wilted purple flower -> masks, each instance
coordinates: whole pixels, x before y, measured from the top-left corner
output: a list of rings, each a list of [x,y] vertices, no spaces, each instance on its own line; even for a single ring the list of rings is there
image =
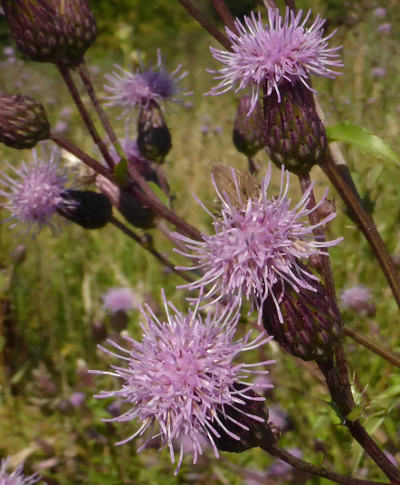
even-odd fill
[[[207,94],[220,95],[236,87],[235,93],[250,86],[252,90],[250,112],[255,108],[260,90],[263,86],[265,95],[270,95],[274,90],[280,102],[279,83],[286,81],[292,84],[300,80],[309,90],[308,78],[310,74],[332,78],[339,74],[330,68],[343,66],[337,53],[340,48],[328,48],[327,41],[334,35],[335,31],[324,38],[323,27],[326,21],[318,15],[312,25],[306,29],[305,25],[310,17],[310,10],[302,21],[302,9],[295,13],[287,8],[283,19],[278,9],[268,8],[269,23],[264,24],[260,12],[256,15],[253,11],[250,17],[245,16],[243,22],[236,18],[235,23],[237,34],[226,27],[226,31],[232,48],[232,53],[210,47],[213,57],[224,65],[220,70],[211,72],[215,74],[215,79],[221,82]]]
[[[161,50],[157,50],[157,63],[154,67],[150,65],[147,68],[142,62],[139,69],[135,72],[128,72],[118,65],[114,65],[119,72],[114,72],[104,77],[110,82],[103,87],[110,95],[105,98],[108,102],[108,106],[118,106],[123,108],[122,116],[129,116],[133,109],[148,106],[151,101],[159,102],[168,100],[179,103],[180,101],[180,96],[190,94],[179,87],[178,83],[187,76],[188,71],[181,72],[181,64],[170,74],[166,69],[161,54]]]
[[[391,33],[392,28],[392,24],[388,22],[387,23],[383,23],[378,26],[378,32],[385,35],[390,35]]]
[[[179,287],[195,290],[208,286],[207,298],[213,297],[215,302],[225,297],[235,297],[241,303],[243,298],[249,300],[259,311],[269,295],[274,299],[280,319],[282,320],[278,297],[271,290],[278,282],[281,287],[281,295],[288,284],[297,292],[299,288],[315,291],[312,281],[318,281],[317,277],[300,264],[300,260],[308,260],[312,255],[326,254],[325,248],[336,245],[342,238],[331,241],[315,240],[313,233],[314,229],[329,222],[336,216],[333,212],[315,225],[309,225],[308,215],[316,210],[325,201],[327,192],[315,208],[307,209],[313,185],[306,191],[300,201],[292,207],[291,200],[287,196],[289,188],[289,172],[282,167],[280,192],[276,198],[267,199],[267,192],[271,177],[270,165],[259,189],[250,175],[227,168],[222,183],[218,184],[213,173],[212,182],[221,202],[221,214],[217,217],[203,207],[213,219],[215,234],[210,236],[203,234],[203,241],[195,241],[175,232],[175,237],[186,245],[188,252],[175,249],[178,253],[195,260],[195,265],[184,269],[200,269],[204,274],[199,280]]]
[[[30,485],[36,483],[40,478],[38,475],[34,474],[30,476],[24,476],[22,472],[23,468],[23,464],[20,465],[10,474],[6,472],[7,464],[8,466],[9,457],[2,460],[0,466],[0,485]]]
[[[124,287],[116,287],[110,289],[104,294],[102,296],[104,308],[114,313],[121,311],[128,311],[132,309],[136,306],[136,299],[134,294],[130,288]]]
[[[358,285],[351,288],[348,288],[341,293],[340,298],[341,305],[345,308],[348,308],[358,313],[367,312],[371,311],[371,306],[374,306],[371,302],[372,296],[370,289],[362,285]]]
[[[228,415],[230,410],[261,423],[264,419],[242,410],[248,404],[265,399],[252,393],[252,384],[245,380],[251,375],[269,372],[252,370],[258,365],[270,365],[273,360],[256,364],[234,363],[234,359],[242,352],[264,345],[270,338],[261,333],[250,342],[250,333],[238,340],[233,340],[239,315],[232,305],[203,318],[198,312],[198,307],[183,315],[168,301],[162,293],[167,319],[160,321],[146,304],[146,311],[142,310],[147,323],[141,323],[143,338],[140,343],[124,335],[128,349],[108,339],[115,352],[99,346],[101,350],[126,362],[125,366],[112,365],[113,372],[93,371],[93,373],[111,375],[123,379],[121,390],[103,391],[94,397],[103,398],[114,397],[123,399],[133,407],[121,415],[106,421],[125,422],[135,419],[141,422],[139,429],[117,445],[124,444],[136,437],[146,434],[141,450],[155,437],[159,438],[164,446],[168,446],[173,463],[175,459],[174,442],[180,442],[176,474],[182,462],[184,437],[190,437],[194,463],[202,452],[201,439],[206,438],[218,458],[218,451],[215,441],[222,436],[216,429],[222,429],[231,440],[240,440],[235,428],[244,429],[249,428]],[[221,411],[233,428],[228,429],[222,422]]]
[[[381,7],[377,7],[373,12],[374,16],[377,18],[382,18],[386,17],[387,12],[385,8]]]
[[[39,229],[46,225],[52,225],[51,220],[58,208],[67,208],[74,204],[63,196],[68,178],[66,171],[60,164],[61,154],[57,148],[47,151],[43,150],[42,157],[39,157],[38,153],[34,148],[33,153],[33,162],[29,164],[22,162],[18,169],[7,163],[11,171],[10,175],[0,171],[0,182],[7,190],[0,190],[0,195],[7,199],[0,205],[12,213],[8,220],[16,221],[10,227],[14,227],[22,222],[28,225],[28,233],[34,226]]]
[[[386,75],[386,69],[383,67],[377,66],[371,70],[371,76],[375,78],[380,79],[384,78]]]

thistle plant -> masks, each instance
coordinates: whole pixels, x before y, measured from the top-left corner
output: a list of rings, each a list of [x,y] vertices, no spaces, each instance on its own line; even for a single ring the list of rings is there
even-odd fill
[[[138,328],[132,332],[130,310],[137,306],[135,295],[127,286],[111,288],[103,297],[103,309],[109,312],[113,335],[98,347],[97,357],[111,362],[94,364],[97,384],[108,390],[90,392],[97,398],[116,400],[103,406],[113,417],[105,418],[107,434],[122,428],[123,438],[114,440],[131,454],[137,439],[140,452],[155,445],[168,450],[177,475],[182,472],[188,442],[193,464],[210,448],[216,459],[223,452],[239,453],[257,447],[301,471],[349,485],[383,483],[344,476],[298,458],[304,450],[295,456],[278,445],[279,431],[270,421],[260,378],[274,371],[270,365],[281,358],[280,350],[315,372],[313,361],[321,372],[334,409],[342,424],[392,483],[400,484],[400,472],[361,424],[362,404],[356,405],[343,343],[346,334],[399,368],[399,358],[348,329],[338,307],[329,252],[343,240],[342,234],[326,235],[329,224],[337,215],[326,193],[316,202],[310,171],[319,164],[348,206],[348,210],[368,240],[400,306],[400,279],[371,217],[365,212],[348,170],[339,167],[331,148],[310,76],[335,79],[343,65],[339,54],[341,47],[330,45],[335,32],[324,33],[325,20],[317,13],[296,11],[294,0],[287,0],[283,15],[272,0],[264,3],[267,8],[234,20],[224,0],[212,1],[225,26],[225,36],[188,0],[178,1],[226,50],[210,46],[211,54],[222,66],[211,71],[217,83],[207,94],[241,93],[233,128],[233,141],[236,149],[248,157],[248,171],[214,164],[210,176],[217,198],[211,206],[197,198],[213,226],[208,234],[180,216],[180,206],[175,207],[170,159],[174,131],[169,126],[169,102],[180,103],[189,92],[180,83],[189,74],[180,66],[170,73],[158,49],[156,66],[142,62],[132,71],[115,63],[115,71],[105,75],[104,93],[99,94],[84,60],[97,35],[96,20],[87,0],[0,0],[19,52],[33,61],[55,63],[97,150],[94,156],[52,128],[42,103],[23,94],[0,94],[0,142],[17,149],[33,148],[33,164],[4,165],[0,174],[2,205],[13,225],[24,224],[30,233],[54,224],[57,215],[86,229],[100,230],[107,225],[122,232],[160,262],[162,268],[183,278],[174,296],[185,309],[180,310],[162,293],[163,311],[144,304]],[[90,168],[90,188],[71,182],[62,161],[67,152]],[[362,312],[371,310],[368,294],[360,287],[343,292],[340,305]],[[55,404],[66,413],[82,408],[86,394],[79,390]],[[2,461],[0,483],[35,483],[36,475],[24,479],[20,468],[8,478]],[[93,339],[100,343],[109,334],[104,321],[89,321]],[[290,194],[290,171],[299,177],[301,197]],[[93,317],[86,282],[81,285],[88,316]],[[262,150],[275,165],[256,163],[253,158]],[[103,105],[118,109],[120,117],[111,121]],[[166,247],[180,256],[180,264],[166,257]],[[125,138],[120,138],[120,119],[125,117]],[[277,191],[272,188],[274,174],[281,178]],[[160,251],[157,231],[167,238]],[[85,374],[85,386],[93,386],[92,377]],[[251,337],[250,324],[258,335]],[[55,147],[39,151],[52,142]]]

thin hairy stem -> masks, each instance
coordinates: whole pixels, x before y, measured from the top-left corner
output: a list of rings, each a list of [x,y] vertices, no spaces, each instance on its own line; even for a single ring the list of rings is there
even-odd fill
[[[58,64],[57,66],[66,84],[84,122],[88,129],[91,135],[93,140],[98,147],[104,159],[110,168],[113,169],[115,165],[107,147],[101,138],[93,122],[89,113],[83,103],[78,90],[72,77],[69,68],[63,64]]]
[[[231,51],[231,45],[229,41],[225,35],[224,35],[211,23],[205,17],[189,0],[178,0],[181,4],[196,21],[207,31],[220,43],[228,50]]]
[[[220,17],[225,26],[227,26],[232,32],[237,33],[237,30],[234,21],[235,20],[230,11],[224,0],[213,0],[213,4],[215,9]]]
[[[400,355],[395,354],[388,349],[382,347],[373,342],[369,339],[358,332],[344,325],[343,329],[345,334],[360,344],[374,353],[378,355],[391,364],[399,368],[400,368]]]
[[[295,468],[314,475],[322,477],[340,484],[351,485],[384,485],[384,482],[377,482],[357,479],[345,476],[332,472],[331,472],[323,467],[317,466],[297,458],[285,450],[273,444],[271,445],[267,445],[263,447],[264,451],[281,460],[289,464]]]
[[[252,174],[256,174],[258,170],[257,169],[256,165],[253,158],[250,156],[247,157],[248,161],[248,168],[250,173]]]
[[[150,253],[164,266],[168,268],[172,271],[177,274],[184,279],[189,282],[193,281],[185,272],[175,269],[175,265],[171,262],[163,255],[154,248],[153,243],[151,236],[147,235],[139,235],[137,234],[120,221],[113,216],[110,220],[111,223],[125,234],[136,242],[144,249]]]

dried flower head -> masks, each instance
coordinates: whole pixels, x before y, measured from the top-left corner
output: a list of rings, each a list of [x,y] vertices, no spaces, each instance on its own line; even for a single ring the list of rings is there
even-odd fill
[[[243,22],[238,19],[234,20],[237,33],[225,28],[232,47],[232,52],[210,48],[213,57],[222,63],[223,67],[216,71],[209,71],[215,74],[215,79],[221,82],[207,94],[217,95],[222,94],[234,88],[237,92],[250,86],[252,90],[250,112],[254,109],[259,95],[260,88],[264,87],[264,95],[270,95],[274,90],[279,96],[279,84],[285,80],[290,83],[300,81],[311,90],[307,80],[310,74],[333,78],[339,73],[331,69],[342,66],[337,53],[340,48],[329,48],[327,42],[335,32],[325,37],[323,31],[325,20],[318,15],[310,27],[305,26],[312,12],[310,10],[302,21],[302,9],[295,13],[287,8],[284,19],[280,14],[278,9],[268,8],[268,23],[264,24],[260,12],[256,15],[253,11],[250,17],[245,16]]]
[[[0,190],[0,194],[7,200],[0,205],[11,213],[9,220],[14,221],[10,228],[22,223],[27,224],[28,232],[33,228],[39,229],[45,225],[51,225],[51,219],[59,207],[68,207],[74,203],[63,195],[68,178],[66,171],[60,166],[61,152],[56,148],[48,152],[44,149],[40,158],[38,153],[34,148],[33,153],[33,162],[29,164],[22,162],[20,166],[16,168],[9,164],[10,174],[0,171],[0,183],[6,189]]]
[[[265,400],[252,391],[252,384],[246,381],[251,374],[268,374],[267,370],[255,371],[255,364],[235,363],[234,360],[241,352],[259,347],[270,339],[261,334],[250,342],[250,333],[238,340],[233,339],[239,315],[232,305],[203,318],[198,312],[198,307],[184,315],[167,301],[163,292],[163,298],[167,319],[159,320],[148,306],[142,311],[147,323],[141,323],[143,338],[141,343],[126,336],[127,349],[108,339],[115,352],[100,346],[103,351],[126,362],[124,367],[113,365],[112,372],[91,371],[98,374],[110,374],[123,380],[121,389],[113,391],[103,391],[95,397],[104,398],[115,397],[129,403],[132,407],[123,414],[107,421],[125,422],[137,419],[141,424],[138,430],[118,444],[122,444],[147,433],[141,451],[155,437],[160,438],[163,445],[169,448],[172,462],[175,461],[174,443],[180,443],[176,473],[179,469],[183,456],[183,438],[188,437],[191,443],[194,463],[202,452],[201,440],[205,437],[218,457],[216,441],[224,435],[239,443],[240,430],[249,430],[242,422],[229,417],[231,410],[260,423],[263,419],[246,410],[246,405]],[[267,361],[256,365],[269,365],[274,361]]]
[[[0,485],[30,485],[36,483],[40,478],[38,475],[34,474],[30,476],[24,476],[22,472],[23,468],[22,464],[17,467],[12,473],[7,473],[6,470],[8,466],[9,457],[2,460],[0,466]]]
[[[195,261],[195,266],[183,269],[200,269],[204,274],[198,281],[181,286],[195,291],[204,287],[208,288],[205,298],[212,298],[217,301],[224,297],[235,297],[241,302],[243,298],[249,300],[259,311],[269,295],[273,297],[280,315],[279,307],[276,296],[271,290],[278,282],[283,294],[287,285],[297,291],[301,287],[315,292],[312,282],[319,279],[303,266],[300,261],[308,260],[311,256],[326,253],[323,249],[336,245],[342,238],[331,241],[316,240],[313,235],[313,229],[327,223],[335,217],[334,212],[315,225],[309,225],[308,215],[317,210],[326,198],[326,193],[318,204],[312,209],[307,209],[313,185],[306,191],[300,201],[292,206],[291,200],[288,196],[290,174],[282,168],[280,190],[277,197],[269,199],[267,193],[271,178],[271,166],[269,166],[260,188],[248,173],[226,169],[220,174],[214,171],[212,175],[212,182],[220,200],[221,210],[220,215],[214,215],[203,206],[213,219],[215,235],[203,235],[203,241],[195,241],[175,232],[175,237],[186,245],[188,251],[174,250]]]
[[[114,313],[121,311],[128,311],[133,309],[137,304],[136,298],[133,292],[130,288],[124,287],[115,287],[109,289],[106,293],[102,295],[103,302],[104,308]]]
[[[159,102],[167,101],[180,102],[180,96],[190,94],[179,87],[178,83],[188,75],[187,71],[180,72],[182,67],[180,64],[171,74],[167,71],[159,49],[157,52],[157,64],[154,66],[149,65],[147,68],[142,62],[139,69],[135,72],[128,72],[118,65],[114,65],[119,72],[114,72],[104,77],[110,82],[103,87],[110,95],[106,97],[109,106],[118,106],[123,108],[122,116],[130,116],[135,108],[146,106],[152,101]]]

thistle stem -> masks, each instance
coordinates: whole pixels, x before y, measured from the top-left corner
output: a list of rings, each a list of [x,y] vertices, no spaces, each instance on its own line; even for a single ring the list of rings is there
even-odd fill
[[[231,51],[231,45],[229,41],[226,36],[221,33],[214,25],[210,23],[200,11],[188,0],[178,0],[181,4],[195,20],[219,42],[229,51]]]
[[[294,456],[287,451],[273,444],[271,445],[267,445],[262,449],[271,455],[289,464],[295,468],[314,475],[319,476],[338,483],[348,485],[383,485],[385,482],[376,482],[365,480],[361,480],[348,477],[332,472],[331,472],[323,467],[317,466],[299,459]]]
[[[330,155],[329,155],[321,166],[329,179],[345,203],[350,209],[357,224],[372,248],[391,288],[397,303],[400,309],[400,278],[389,253],[370,215],[366,212],[357,195],[345,179],[342,173]]]
[[[83,103],[78,90],[71,75],[70,69],[61,63],[57,65],[57,66],[65,82],[76,105],[84,122],[88,129],[95,143],[98,147],[104,159],[110,168],[113,169],[115,165],[107,147],[101,138],[91,118],[89,113]]]
[[[360,344],[381,357],[391,364],[399,368],[400,368],[400,356],[395,354],[389,350],[382,347],[376,344],[366,337],[359,333],[344,325],[343,329],[345,334]]]
[[[108,117],[102,107],[93,85],[90,78],[86,64],[83,60],[78,67],[78,71],[81,78],[83,84],[96,111],[103,126],[111,142],[117,150],[118,154],[122,157],[124,156],[122,148],[118,139],[109,121]]]
[[[125,234],[136,242],[144,249],[150,253],[163,265],[187,281],[192,282],[193,280],[187,275],[182,271],[176,269],[173,263],[168,260],[165,256],[160,253],[154,248],[153,243],[151,236],[147,235],[139,236],[124,224],[113,216],[110,220],[111,223]]]
[[[248,161],[248,168],[250,173],[252,174],[256,174],[257,172],[257,168],[255,164],[254,159],[250,156],[247,157]]]
[[[227,26],[232,32],[237,33],[237,30],[234,21],[235,20],[230,11],[224,0],[213,0],[213,4],[215,9],[220,17],[225,26]]]

